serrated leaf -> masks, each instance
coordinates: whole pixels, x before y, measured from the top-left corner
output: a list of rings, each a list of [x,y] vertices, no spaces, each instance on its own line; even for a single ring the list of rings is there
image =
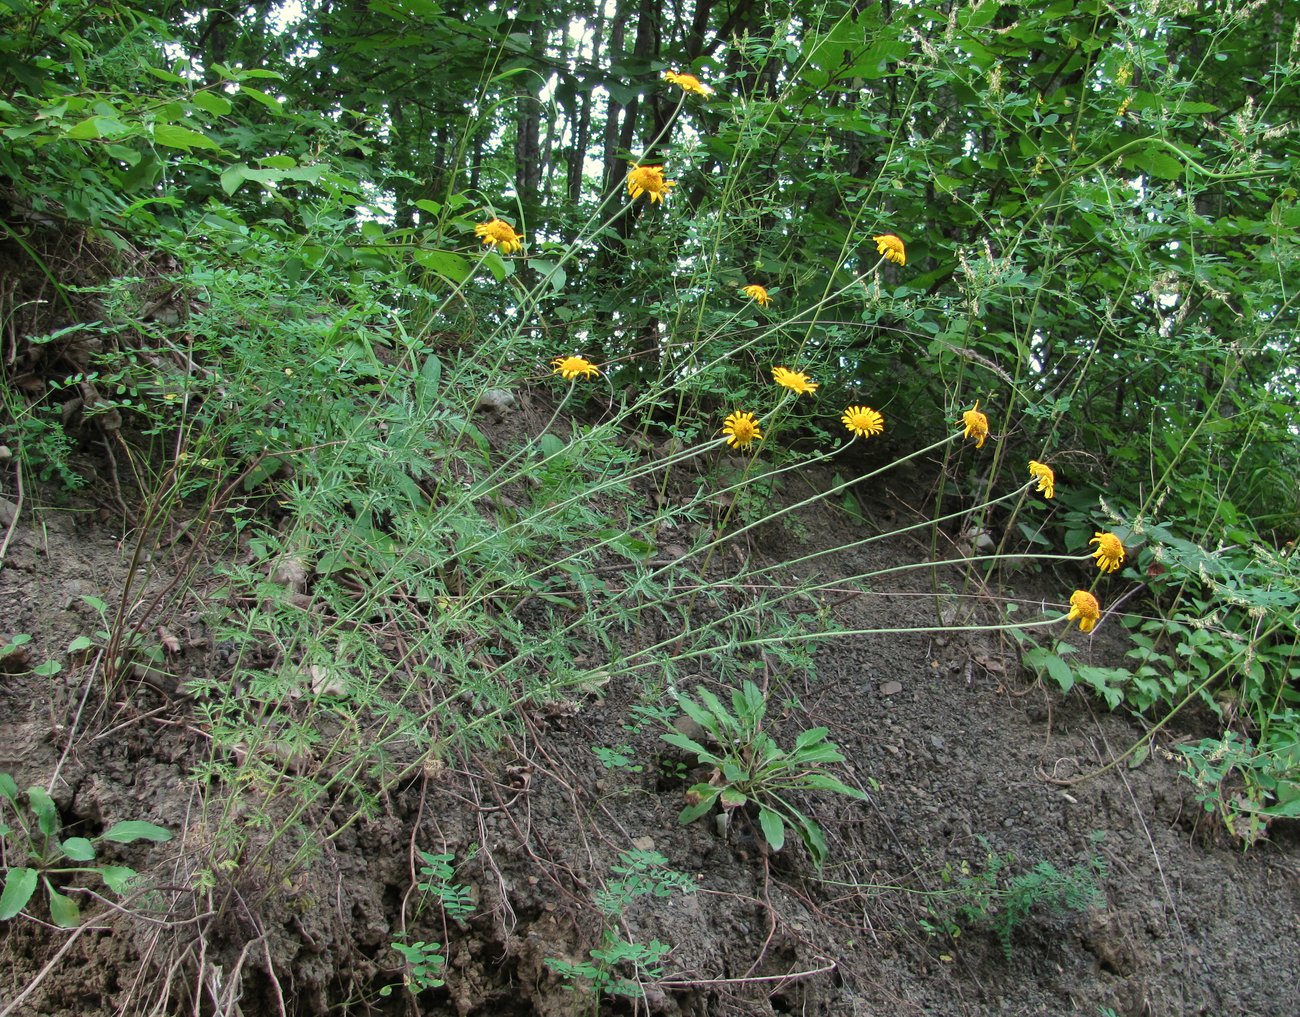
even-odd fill
[[[66,929],[75,928],[80,924],[80,910],[75,901],[55,890],[47,879],[46,886],[48,893],[51,918],[58,927]]]
[[[772,810],[764,807],[760,809],[759,821],[765,839],[773,851],[779,851],[783,848],[785,841],[785,825],[781,817]]]
[[[70,860],[83,862],[95,860],[95,850],[93,844],[88,839],[81,837],[70,837],[61,842],[60,846],[63,853]]]
[[[11,919],[21,912],[30,900],[38,884],[38,872],[34,869],[23,867],[13,867],[8,870],[4,889],[0,896],[0,922]]]
[[[131,843],[138,840],[147,840],[155,842],[166,842],[172,839],[172,834],[165,829],[145,821],[122,821],[115,824],[96,839],[112,841],[118,843]]]

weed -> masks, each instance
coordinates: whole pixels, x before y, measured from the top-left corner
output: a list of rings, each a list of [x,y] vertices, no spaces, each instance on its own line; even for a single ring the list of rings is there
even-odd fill
[[[791,797],[813,791],[830,791],[860,800],[866,797],[860,790],[847,786],[826,772],[825,766],[844,761],[822,726],[799,733],[791,750],[783,750],[763,728],[767,707],[766,697],[756,685],[748,681],[732,692],[730,712],[710,690],[698,686],[699,703],[680,693],[677,701],[688,718],[707,732],[715,748],[707,747],[675,730],[661,736],[667,743],[695,754],[700,764],[715,767],[709,781],[692,786],[687,793],[691,800],[678,817],[682,825],[700,818],[720,804],[726,816],[751,803],[758,806],[758,822],[768,846],[778,852],[785,845],[787,825],[792,828],[804,843],[818,868],[826,859],[826,843],[821,828]]]
[[[620,920],[632,902],[644,897],[667,898],[676,892],[693,893],[696,885],[687,875],[667,868],[667,858],[653,851],[625,850],[611,870],[619,877],[596,894],[594,902],[604,920],[599,945],[589,951],[590,959],[574,963],[555,958],[547,958],[546,965],[577,990],[584,985],[592,1012],[598,1009],[600,996],[607,995],[644,999],[644,982],[661,977],[660,961],[673,948],[655,939],[646,945],[631,940],[621,931]]]
[[[2,819],[5,809],[0,809],[0,863],[5,869],[4,889],[0,896],[0,921],[10,920],[23,912],[40,886],[45,888],[52,921],[61,928],[75,928],[81,923],[80,907],[72,897],[55,888],[54,882],[78,875],[96,875],[110,891],[120,896],[135,888],[136,871],[126,866],[95,863],[98,845],[105,843],[129,844],[138,841],[167,842],[172,836],[165,829],[144,821],[120,821],[92,840],[80,836],[61,837],[58,810],[48,793],[37,785],[27,789],[25,809],[16,783],[10,774],[0,772],[0,802],[12,815],[14,827]]]

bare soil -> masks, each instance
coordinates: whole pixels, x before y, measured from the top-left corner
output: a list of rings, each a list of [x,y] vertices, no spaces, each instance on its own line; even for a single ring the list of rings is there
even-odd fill
[[[1106,713],[1079,691],[1063,697],[1023,672],[1013,645],[980,633],[846,636],[821,646],[808,673],[767,672],[773,734],[785,745],[808,726],[825,725],[848,759],[841,775],[869,793],[865,802],[817,795],[806,802],[826,830],[830,859],[819,873],[799,844],[768,853],[751,817],[739,815],[723,838],[711,821],[678,826],[689,769],[634,712],[642,687],[618,674],[598,693],[525,716],[502,750],[421,769],[350,826],[322,803],[311,865],[279,884],[276,866],[294,846],[292,830],[240,876],[233,895],[195,885],[197,847],[209,833],[194,822],[206,738],[183,681],[230,671],[205,624],[206,599],[217,579],[165,598],[167,617],[144,616],[173,580],[238,554],[236,542],[217,532],[200,548],[184,537],[148,562],[135,561],[110,499],[61,506],[30,490],[0,573],[0,638],[22,631],[34,639],[0,674],[0,766],[23,787],[51,782],[67,834],[92,837],[120,819],[147,819],[176,833],[169,844],[120,846],[113,859],[150,873],[160,890],[148,907],[122,909],[76,889],[87,923],[75,933],[55,930],[41,904],[0,927],[0,1014],[95,1017],[117,1014],[285,1014],[567,1015],[580,1013],[869,1015],[1228,1014],[1289,1017],[1297,1012],[1299,887],[1295,830],[1282,825],[1246,853],[1199,806],[1168,751],[1195,717],[1162,730],[1140,764],[1105,767],[1145,734],[1140,721]],[[671,945],[641,1002],[577,993],[547,966],[547,958],[583,961],[609,925],[594,902],[625,850],[659,851],[695,890],[636,899],[614,925],[622,940]],[[1008,954],[990,922],[961,915],[952,889],[986,870],[989,853],[1013,856],[1005,876],[1023,875],[1045,861],[1061,872],[1099,857],[1104,863],[1100,905],[1081,913],[1034,908],[1011,930]],[[867,521],[826,504],[758,530],[742,553],[780,560],[893,527],[930,496],[925,467],[898,480],[893,497],[876,492]],[[178,683],[143,669],[106,700],[90,660],[65,654],[70,641],[104,625],[86,595],[117,605],[129,578],[127,616],[145,632],[162,624],[179,648],[168,668]],[[875,595],[826,596],[846,629],[934,626],[937,612],[929,573],[893,578]],[[453,855],[475,910],[461,923],[410,906],[420,850]],[[404,923],[410,938],[446,944],[446,985],[411,997],[400,988],[402,963],[389,944]],[[903,536],[817,560],[824,578],[925,558],[929,541]],[[1024,617],[1064,599],[1053,577],[1017,572],[972,590],[988,608],[1016,600]],[[1122,645],[1104,623],[1084,649],[1086,661],[1117,664]],[[63,663],[62,673],[42,678],[27,670],[50,657]],[[620,749],[627,764],[608,766],[593,748]],[[961,590],[962,576],[941,574],[940,588]],[[817,474],[796,485],[831,483]]]

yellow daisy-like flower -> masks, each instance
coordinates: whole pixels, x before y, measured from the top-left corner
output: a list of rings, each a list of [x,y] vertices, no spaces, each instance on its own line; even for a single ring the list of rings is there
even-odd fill
[[[634,166],[629,173],[627,179],[627,187],[632,199],[635,200],[643,194],[648,194],[651,202],[663,201],[670,189],[676,186],[676,181],[665,180],[663,166],[659,166]]]
[[[1046,499],[1051,499],[1054,495],[1055,474],[1052,468],[1038,461],[1030,460],[1028,465],[1032,477],[1037,478],[1038,483],[1035,490],[1043,494]]]
[[[813,392],[819,387],[818,383],[812,382],[807,374],[792,371],[782,366],[772,367],[773,378],[776,383],[793,391],[797,394],[809,394]]]
[[[581,377],[594,377],[599,376],[600,372],[592,363],[582,356],[575,355],[557,358],[551,363],[554,369],[553,373],[559,374],[566,380],[575,380]]]
[[[902,266],[906,264],[906,254],[903,241],[897,236],[893,234],[885,234],[872,237],[877,246],[878,252],[887,260]]]
[[[711,87],[699,81],[696,76],[686,73],[681,73],[671,70],[664,73],[664,80],[679,87],[685,92],[694,93],[707,98],[715,92]]]
[[[963,412],[962,419],[956,422],[965,428],[963,435],[964,439],[973,437],[977,439],[977,448],[981,448],[989,434],[989,426],[987,416],[978,410],[979,402],[977,401],[972,409]]]
[[[866,406],[850,406],[844,412],[841,419],[845,427],[857,437],[866,438],[882,433],[884,429],[884,418],[878,411]]]
[[[516,232],[509,224],[498,218],[494,218],[488,222],[477,225],[474,232],[482,241],[484,245],[497,247],[503,255],[522,250],[524,235]]]
[[[766,288],[760,285],[754,284],[743,286],[742,291],[746,296],[751,298],[764,307],[769,306],[772,300]]]
[[[1091,554],[1101,571],[1113,572],[1119,569],[1125,560],[1126,554],[1123,544],[1119,537],[1113,533],[1107,532],[1096,532],[1093,539],[1089,543],[1098,545],[1097,550]]]
[[[763,436],[760,429],[759,423],[752,413],[744,412],[734,412],[726,417],[722,433],[728,436],[726,444],[739,449],[747,448],[753,440],[762,440]]]
[[[1101,617],[1100,606],[1095,596],[1087,591],[1077,590],[1071,595],[1070,600],[1071,609],[1065,620],[1069,621],[1078,620],[1080,630],[1085,633],[1092,631]]]

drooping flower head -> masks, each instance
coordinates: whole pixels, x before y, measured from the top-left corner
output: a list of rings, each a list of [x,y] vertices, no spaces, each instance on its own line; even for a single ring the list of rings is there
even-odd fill
[[[574,355],[565,357],[559,357],[552,361],[553,373],[559,374],[566,380],[575,380],[581,377],[594,377],[599,376],[600,372],[592,363],[582,356]]]
[[[769,306],[772,300],[766,288],[760,285],[754,284],[743,286],[742,291],[746,296],[751,298],[764,307]]]
[[[812,382],[808,375],[804,373],[792,371],[782,366],[772,367],[773,378],[776,383],[793,391],[797,394],[809,394],[813,392],[819,387],[818,383]]]
[[[843,413],[841,419],[845,427],[857,437],[866,438],[882,433],[884,429],[884,418],[878,411],[866,406],[850,406]]]
[[[969,438],[973,437],[977,439],[977,448],[981,448],[989,434],[989,426],[987,416],[978,410],[979,402],[977,401],[972,409],[963,412],[962,418],[957,423],[964,426],[963,438]]]
[[[503,255],[522,250],[524,235],[516,232],[509,224],[498,218],[494,218],[488,222],[477,225],[474,232],[482,241],[484,245],[497,247]]]
[[[1046,499],[1053,499],[1055,479],[1054,472],[1048,465],[1031,459],[1028,465],[1032,477],[1036,478],[1038,482],[1035,490],[1043,494]]]
[[[1080,630],[1085,633],[1092,631],[1101,617],[1099,604],[1095,596],[1088,591],[1076,590],[1070,597],[1071,608],[1066,621],[1078,620]]]
[[[696,76],[686,73],[678,73],[672,69],[664,73],[664,80],[681,88],[684,92],[698,94],[706,99],[714,93],[714,89],[700,81]]]
[[[627,177],[627,186],[631,197],[634,201],[643,194],[648,194],[651,202],[662,201],[672,188],[676,186],[676,181],[665,180],[663,165],[657,166],[633,166]]]
[[[1113,572],[1119,569],[1125,560],[1126,554],[1122,541],[1116,534],[1109,532],[1096,532],[1093,539],[1089,543],[1098,545],[1096,550],[1091,555],[1096,561],[1098,568],[1102,571]]]
[[[906,264],[906,256],[905,247],[902,240],[894,234],[883,234],[872,237],[877,246],[878,253],[887,260],[902,266]]]
[[[722,433],[728,436],[726,445],[740,449],[747,448],[753,440],[762,440],[763,436],[760,429],[759,423],[752,413],[744,412],[734,412],[726,417]]]

